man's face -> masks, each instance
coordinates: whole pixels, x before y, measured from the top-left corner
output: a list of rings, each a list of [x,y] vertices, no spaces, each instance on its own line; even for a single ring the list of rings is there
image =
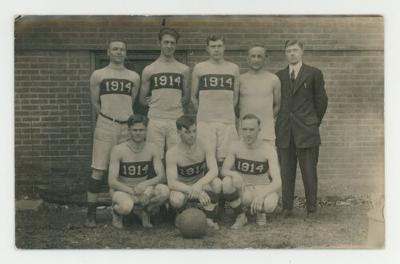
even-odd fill
[[[161,40],[160,43],[160,49],[162,54],[166,57],[172,57],[174,54],[176,47],[176,40],[173,36],[169,35],[163,35]]]
[[[246,119],[241,121],[241,135],[244,142],[249,145],[253,143],[257,140],[259,132],[260,132],[260,127],[256,119]]]
[[[287,46],[285,50],[286,57],[290,65],[291,64],[296,64],[302,61],[303,51],[301,47],[297,44],[295,44],[293,45]]]
[[[145,141],[146,133],[146,126],[142,123],[137,123],[129,127],[129,131],[131,139],[136,143],[140,143]]]
[[[122,64],[124,61],[126,57],[126,47],[124,43],[122,42],[116,41],[109,43],[109,47],[107,52],[110,59],[110,61],[111,61],[118,64]]]
[[[223,58],[225,49],[225,46],[222,40],[218,40],[214,41],[210,40],[208,44],[206,49],[209,54],[211,58],[218,60]]]
[[[187,129],[183,127],[179,130],[178,131],[179,137],[180,135],[181,141],[185,144],[190,145],[190,146],[194,144],[196,139],[196,125],[192,125]]]
[[[249,67],[255,71],[257,71],[263,68],[265,64],[266,58],[265,49],[264,49],[261,47],[254,47],[250,49],[248,53],[248,61]]]

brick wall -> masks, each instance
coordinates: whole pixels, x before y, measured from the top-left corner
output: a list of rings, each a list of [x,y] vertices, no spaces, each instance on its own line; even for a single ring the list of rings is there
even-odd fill
[[[246,47],[253,42],[264,42],[269,50],[268,69],[274,72],[286,65],[282,45],[287,38],[296,38],[303,40],[306,45],[305,62],[320,68],[324,73],[329,101],[329,107],[321,129],[323,144],[320,157],[320,178],[344,181],[349,178],[362,180],[383,177],[383,139],[383,103],[384,80],[383,57],[383,19],[379,17],[289,17],[285,16],[253,17],[205,17],[197,16],[191,17],[176,16],[165,17],[167,26],[175,27],[182,33],[178,49],[186,51],[189,67],[207,58],[204,50],[205,38],[210,31],[224,33],[227,38],[227,59],[239,64],[242,71],[246,71]],[[90,170],[92,135],[92,121],[88,83],[91,71],[94,67],[92,58],[95,51],[104,50],[109,39],[123,39],[127,41],[129,50],[157,50],[156,36],[164,17],[25,17],[15,23],[15,141],[17,195],[35,190],[36,184],[47,183],[70,190],[81,189]]]

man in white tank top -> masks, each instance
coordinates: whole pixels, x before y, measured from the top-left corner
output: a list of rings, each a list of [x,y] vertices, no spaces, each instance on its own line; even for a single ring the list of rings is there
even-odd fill
[[[110,160],[108,180],[110,188],[110,192],[113,203],[113,226],[117,228],[123,228],[122,216],[130,214],[131,210],[141,218],[143,226],[148,228],[152,227],[150,220],[151,214],[158,211],[159,207],[166,202],[169,196],[169,190],[167,186],[161,183],[165,181],[165,175],[163,166],[158,152],[153,144],[146,142],[146,131],[148,120],[144,115],[134,115],[129,118],[128,123],[130,139],[125,142],[113,147]]]
[[[182,116],[176,122],[176,124],[181,141],[169,150],[166,155],[166,160],[167,168],[166,172],[168,181],[168,185],[171,191],[170,196],[170,205],[178,211],[183,210],[189,199],[199,203],[206,215],[207,219],[207,224],[214,229],[219,229],[216,219],[217,205],[218,199],[221,192],[221,181],[218,177],[218,169],[214,152],[209,149],[207,145],[200,144],[197,139],[196,132],[196,122],[194,117],[188,116]]]
[[[162,28],[159,33],[160,55],[156,61],[144,68],[142,75],[142,84],[139,96],[141,104],[149,106],[148,116],[150,120],[147,135],[147,140],[153,143],[157,146],[162,158],[164,157],[164,147],[168,149],[177,143],[178,139],[175,122],[177,118],[183,115],[185,107],[189,101],[189,89],[188,85],[189,73],[189,67],[177,61],[174,56],[176,45],[179,39],[179,35],[176,30],[169,28]]]
[[[112,147],[129,139],[127,120],[133,113],[133,103],[140,87],[140,78],[138,74],[125,68],[124,63],[127,52],[125,43],[121,41],[110,41],[107,53],[110,59],[109,65],[92,73],[90,80],[91,101],[97,117],[96,127],[94,133],[93,151],[92,160],[92,174],[89,180],[87,197],[88,205],[88,212],[85,224],[88,227],[96,227],[96,205],[98,193],[101,191],[102,182],[105,172],[108,168],[110,157],[110,152]]]
[[[278,192],[281,187],[281,181],[279,163],[278,157],[274,146],[258,138],[261,128],[261,123],[259,118],[252,114],[247,114],[241,120],[241,140],[233,143],[225,160],[222,169],[222,173],[223,179],[222,184],[223,192],[225,199],[233,209],[236,217],[235,223],[232,225],[232,229],[238,229],[247,223],[247,217],[243,209],[250,209],[250,214],[257,214],[257,225],[266,225],[266,213],[272,213],[278,204],[279,196]],[[268,174],[268,167],[270,171]]]
[[[195,65],[192,75],[192,90],[191,97],[195,110],[197,110],[197,127],[199,139],[203,144],[207,144],[215,153],[217,161],[220,166],[226,156],[229,145],[232,141],[237,139],[237,132],[235,126],[235,116],[234,109],[238,101],[239,85],[239,79],[240,73],[239,68],[236,64],[229,62],[224,59],[225,43],[224,38],[219,35],[210,35],[207,39],[207,51],[210,57],[207,61],[201,62]]]
[[[261,130],[259,136],[260,139],[265,140],[275,145],[275,123],[274,121],[279,111],[281,98],[281,86],[279,78],[274,74],[264,69],[267,55],[265,47],[259,44],[255,44],[249,48],[247,60],[249,65],[249,71],[240,76],[239,108],[240,118],[250,113],[258,116],[261,120]]]

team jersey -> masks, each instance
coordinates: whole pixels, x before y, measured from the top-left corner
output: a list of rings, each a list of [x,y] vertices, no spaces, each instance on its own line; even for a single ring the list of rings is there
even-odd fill
[[[245,184],[252,185],[264,185],[270,183],[271,179],[268,173],[268,169],[269,167],[268,163],[267,156],[269,150],[266,143],[262,142],[254,149],[250,149],[241,141],[235,143],[236,145],[234,146],[235,152],[235,162],[234,167],[236,171],[240,173],[243,178]]]
[[[240,88],[239,97],[240,119],[247,114],[256,114],[261,120],[261,130],[259,136],[260,139],[275,140],[275,134],[273,110],[274,95],[273,92],[273,79],[271,73],[266,72],[262,75],[256,75],[248,73],[242,74],[240,77]]]
[[[187,66],[177,61],[167,63],[157,60],[145,68],[144,71],[149,77],[150,93],[151,99],[149,103],[149,109],[148,116],[151,120],[153,118],[168,119],[176,119],[182,115],[183,115],[183,109],[181,101],[184,87],[184,74],[189,71]]]
[[[93,77],[99,84],[99,92],[101,108],[101,112],[105,115],[123,121],[127,120],[133,113],[133,102],[132,93],[137,94],[138,87],[135,84],[140,78],[136,72],[125,69],[118,70],[107,66],[107,67],[97,70],[93,73]]]
[[[214,64],[208,61],[206,61],[196,65],[195,67],[199,77],[198,82],[198,97],[199,103],[197,115],[197,121],[212,122],[218,122],[231,124],[235,124],[234,104],[233,106],[234,88],[236,79],[239,73],[239,69],[237,65],[226,61],[221,65]]]
[[[124,183],[131,185],[136,185],[141,182],[146,180],[154,175],[153,160],[153,156],[152,152],[151,147],[147,142],[141,152],[136,153],[132,151],[129,147],[127,142],[124,143],[122,143],[123,147],[122,150],[124,154],[121,162],[120,160],[119,176],[119,180]]]
[[[168,155],[174,155],[177,160],[177,165],[178,181],[182,182],[186,184],[194,184],[205,175],[207,169],[206,162],[206,153],[202,146],[196,141],[196,147],[193,153],[188,153],[180,149],[178,144],[170,150]]]

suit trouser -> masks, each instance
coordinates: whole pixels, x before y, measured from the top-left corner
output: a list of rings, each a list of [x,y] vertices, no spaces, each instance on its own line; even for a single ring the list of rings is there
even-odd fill
[[[282,183],[282,195],[283,209],[291,210],[293,207],[297,162],[298,160],[299,162],[306,197],[307,211],[312,212],[316,211],[317,207],[317,167],[319,151],[319,146],[307,148],[296,148],[294,141],[293,134],[291,134],[289,146],[288,148],[278,148],[278,154],[280,163]]]

